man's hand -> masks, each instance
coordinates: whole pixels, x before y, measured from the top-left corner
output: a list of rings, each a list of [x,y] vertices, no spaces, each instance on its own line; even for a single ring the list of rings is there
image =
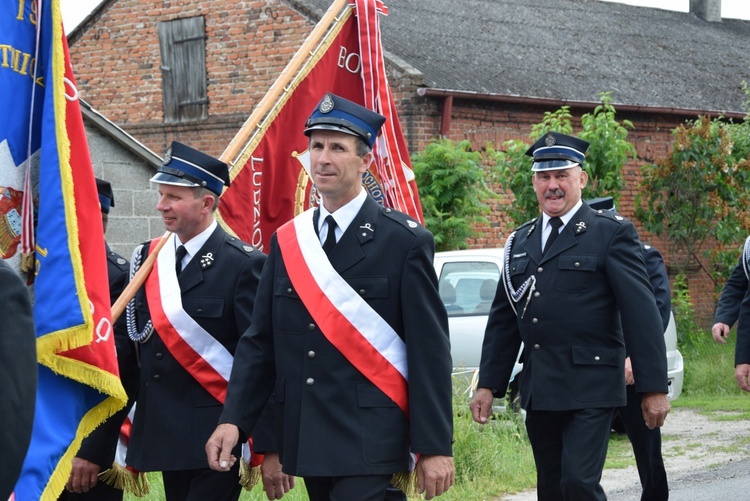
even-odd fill
[[[750,364],[738,364],[735,368],[735,377],[740,388],[741,389],[747,392],[750,392]]]
[[[74,457],[72,461],[72,468],[70,476],[65,488],[67,491],[79,494],[87,492],[97,484],[98,480],[98,476],[100,469],[99,465],[79,457]]]
[[[488,388],[478,388],[469,406],[474,420],[478,423],[483,424],[487,423],[492,411],[493,394]]]
[[[630,357],[626,357],[625,362],[625,379],[626,385],[632,385],[635,383],[632,368]]]
[[[436,496],[439,496],[447,492],[454,483],[455,479],[455,470],[453,458],[449,456],[429,455],[424,455],[419,457],[416,467],[418,486],[418,490],[420,494],[425,493],[425,500],[429,500]]]
[[[726,344],[730,329],[729,325],[724,323],[718,322],[713,325],[712,330],[712,336],[715,342],[722,344]]]
[[[666,416],[670,409],[670,403],[667,394],[651,392],[652,393],[644,393],[642,400],[642,411],[645,423],[649,429],[652,429],[663,426]]]
[[[237,459],[231,452],[237,444],[239,439],[239,430],[237,426],[229,423],[219,424],[208,440],[205,447],[208,463],[210,468],[217,471],[229,471],[235,463]]]
[[[282,466],[279,460],[279,455],[276,453],[265,453],[263,461],[261,465],[261,469],[263,488],[269,500],[273,500],[280,499],[294,487],[295,483],[295,478],[282,472]]]

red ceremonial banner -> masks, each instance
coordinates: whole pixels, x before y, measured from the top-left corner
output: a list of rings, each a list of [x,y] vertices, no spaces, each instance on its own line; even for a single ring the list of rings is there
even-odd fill
[[[219,211],[221,223],[241,239],[265,251],[272,234],[280,226],[316,203],[316,195],[309,173],[308,139],[303,133],[305,121],[325,94],[330,92],[363,105],[386,116],[386,122],[374,148],[375,162],[363,179],[364,186],[378,202],[410,214],[421,222],[422,214],[406,145],[385,74],[377,13],[385,11],[382,3],[372,0],[357,0],[336,18],[325,36],[260,124],[236,159],[228,159],[234,166],[231,171],[232,185],[223,195]]]

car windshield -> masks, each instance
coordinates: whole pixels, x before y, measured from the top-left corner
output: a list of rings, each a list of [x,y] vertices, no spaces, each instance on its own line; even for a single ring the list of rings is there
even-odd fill
[[[446,262],[442,268],[439,280],[439,291],[449,317],[477,315],[487,315],[495,295],[500,274],[500,270],[496,264],[484,261],[462,261],[460,262]]]

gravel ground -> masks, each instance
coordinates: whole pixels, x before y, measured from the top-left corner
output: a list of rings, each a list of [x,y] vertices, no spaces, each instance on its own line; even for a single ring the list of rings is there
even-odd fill
[[[672,408],[662,429],[663,443],[662,450],[668,476],[671,483],[705,470],[732,462],[738,462],[750,459],[750,424],[745,420],[718,421],[687,408]],[[627,468],[617,469],[605,469],[601,483],[611,499],[632,499],[624,493],[639,492],[640,484],[636,467],[634,465]],[[536,491],[527,491],[500,498],[504,501],[536,501]]]

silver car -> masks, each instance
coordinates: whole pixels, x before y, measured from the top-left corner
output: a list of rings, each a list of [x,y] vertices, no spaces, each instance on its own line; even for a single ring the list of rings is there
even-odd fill
[[[491,248],[438,252],[435,256],[434,264],[439,280],[440,293],[448,312],[451,349],[454,371],[454,381],[462,386],[462,390],[471,395],[475,386],[481,357],[482,344],[490,306],[494,298],[503,264],[503,249]],[[684,369],[683,358],[677,348],[677,337],[674,318],[672,314],[665,336],[667,351],[669,386],[669,396],[671,400],[677,399],[682,391]],[[517,362],[512,374],[514,379],[523,366]],[[517,386],[511,381],[511,394]]]

